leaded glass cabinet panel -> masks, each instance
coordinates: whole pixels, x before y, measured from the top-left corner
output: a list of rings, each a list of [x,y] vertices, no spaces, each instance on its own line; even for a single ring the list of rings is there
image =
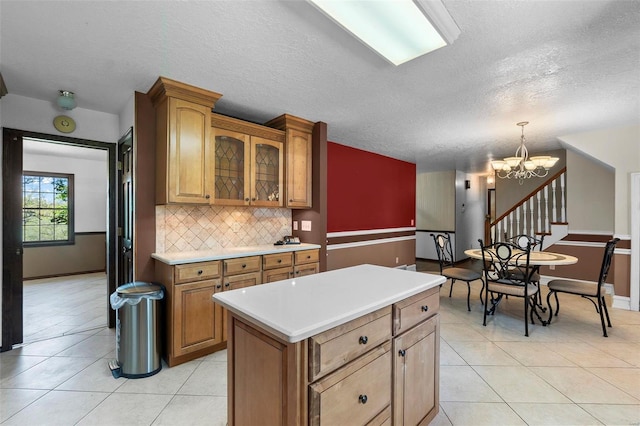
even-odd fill
[[[250,201],[250,176],[249,172],[250,168],[250,136],[239,133],[224,130],[214,129],[214,162],[215,166],[214,177],[214,199],[212,203],[226,205],[247,205]]]
[[[284,155],[284,143],[273,141],[253,136],[251,138],[252,153],[251,170],[252,196],[251,204],[256,206],[275,207],[284,205],[283,200],[284,194],[282,194],[283,187]]]

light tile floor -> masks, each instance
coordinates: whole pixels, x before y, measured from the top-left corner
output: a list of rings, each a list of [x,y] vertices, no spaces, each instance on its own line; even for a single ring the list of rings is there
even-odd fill
[[[107,325],[107,286],[105,273],[93,273],[77,275],[24,281],[23,286],[24,297],[23,310],[23,334],[24,342],[28,343],[36,341],[92,329],[102,328]]]
[[[467,312],[465,283],[455,284],[452,298],[448,298],[449,282],[441,289],[441,343],[440,412],[432,425],[551,425],[640,424],[640,313],[610,309],[613,325],[608,338],[602,337],[598,317],[590,303],[577,297],[560,296],[562,310],[557,320],[547,327],[536,324],[530,328],[530,337],[525,338],[520,299],[505,300],[486,326],[482,327],[482,308],[478,296],[480,284],[472,284],[472,312]],[[226,421],[226,350],[170,369],[165,367],[156,375],[143,379],[113,379],[106,363],[115,357],[114,330],[100,328],[31,343],[0,355],[0,423],[10,425],[80,424],[87,425],[224,425]]]

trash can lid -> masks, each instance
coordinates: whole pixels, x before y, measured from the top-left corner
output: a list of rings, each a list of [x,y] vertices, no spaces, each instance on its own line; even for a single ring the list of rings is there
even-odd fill
[[[116,291],[118,295],[123,298],[137,298],[143,296],[155,296],[162,295],[163,290],[162,286],[157,284],[145,282],[130,282],[132,283],[125,284],[117,288]]]

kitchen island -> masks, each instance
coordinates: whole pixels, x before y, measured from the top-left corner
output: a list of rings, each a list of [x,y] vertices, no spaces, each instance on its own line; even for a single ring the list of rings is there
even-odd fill
[[[303,277],[274,282],[267,286],[258,286],[215,294],[213,300],[228,310],[227,333],[228,365],[228,421],[230,425],[378,424],[416,424],[429,421],[438,413],[439,363],[439,287],[446,279],[441,276],[370,265],[361,265]]]

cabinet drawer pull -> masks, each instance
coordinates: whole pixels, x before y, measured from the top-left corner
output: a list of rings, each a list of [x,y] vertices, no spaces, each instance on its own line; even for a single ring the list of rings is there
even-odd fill
[[[227,287],[227,289],[230,285],[230,284],[228,281],[226,284],[225,282],[225,287]]]
[[[252,197],[252,201],[256,201],[256,200],[255,196],[253,199]]]
[[[299,274],[300,274],[300,271],[297,271],[294,273]]]
[[[210,195],[208,193],[206,196],[205,194],[205,199],[210,199]]]
[[[202,275],[203,274],[203,270],[198,270],[197,273],[198,275]]]
[[[245,198],[245,201],[248,202],[251,200],[249,198]]]
[[[289,199],[290,204],[292,202],[294,201],[291,199]]]
[[[219,283],[217,286],[216,284],[216,288],[219,289],[222,287]]]
[[[364,395],[359,395],[359,397],[358,399],[360,403],[365,404],[367,403],[368,398],[366,394]]]
[[[307,259],[311,259],[311,256],[309,255],[307,255]]]
[[[242,264],[242,268],[246,268],[247,265],[246,264]]]
[[[427,312],[429,308],[427,305],[425,305],[421,307],[421,311],[423,312]]]
[[[277,262],[278,263],[282,263],[282,259],[278,259]]]
[[[368,340],[368,337],[366,336],[360,336],[359,341],[360,344],[367,344]]]
[[[400,356],[404,357],[406,355],[406,351],[404,349],[400,349],[402,350],[398,350],[400,351],[398,352]]]

